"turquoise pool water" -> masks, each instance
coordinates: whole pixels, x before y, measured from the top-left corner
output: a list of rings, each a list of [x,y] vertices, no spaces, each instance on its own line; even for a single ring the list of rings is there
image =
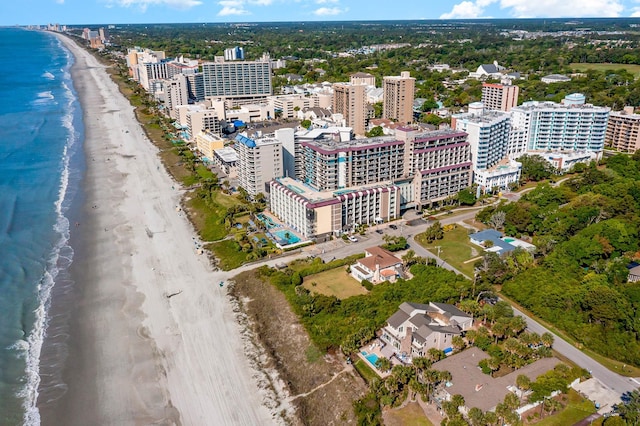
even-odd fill
[[[372,366],[376,367],[376,363],[379,357],[374,353],[369,354],[368,355],[366,351],[361,351],[362,354]]]
[[[287,245],[295,244],[301,240],[297,236],[292,233],[287,231],[288,230],[276,230],[278,231],[273,231],[273,235],[275,235],[278,239],[286,242],[286,246]],[[287,232],[288,234],[288,239],[287,236]]]
[[[502,239],[504,240],[502,241],[508,242],[506,243],[510,243],[516,240],[513,238],[507,237]]]

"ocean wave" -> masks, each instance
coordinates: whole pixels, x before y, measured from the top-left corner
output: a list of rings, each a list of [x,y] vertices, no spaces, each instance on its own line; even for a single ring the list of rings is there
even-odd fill
[[[45,105],[50,103],[55,100],[55,98],[52,92],[53,91],[44,91],[37,94],[37,98],[33,101],[32,100],[32,105]]]
[[[78,133],[74,127],[73,120],[76,112],[75,105],[77,99],[70,86],[63,82],[66,104],[66,112],[62,119],[62,124],[68,131],[67,143],[64,148],[61,161],[61,172],[58,195],[54,205],[57,216],[53,229],[59,236],[47,261],[45,273],[37,286],[39,305],[35,312],[35,321],[31,332],[26,339],[26,346],[18,341],[17,348],[22,350],[26,365],[26,383],[18,396],[23,398],[24,424],[30,426],[40,425],[40,415],[37,404],[41,379],[40,374],[40,360],[43,343],[49,323],[49,310],[51,302],[51,293],[57,279],[61,273],[66,271],[72,262],[74,251],[69,244],[70,232],[69,220],[66,215],[76,191],[70,184],[71,171],[70,166],[71,157],[77,153]],[[61,380],[57,383],[47,384],[66,393],[66,386]]]
[[[42,74],[42,77],[48,80],[54,80],[55,78],[55,77],[52,73],[48,72],[46,72]]]

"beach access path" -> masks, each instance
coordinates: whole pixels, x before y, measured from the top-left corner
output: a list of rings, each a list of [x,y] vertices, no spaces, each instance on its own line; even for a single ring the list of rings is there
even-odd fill
[[[245,351],[241,331],[225,292],[218,288],[215,274],[207,257],[196,253],[194,230],[183,212],[177,210],[182,194],[160,163],[155,146],[149,141],[135,117],[132,107],[96,59],[67,37],[58,36],[75,57],[72,75],[84,112],[86,162],[85,197],[85,218],[76,230],[84,241],[84,253],[77,253],[76,282],[80,298],[75,316],[80,331],[70,337],[72,365],[67,366],[68,391],[54,413],[43,411],[43,424],[87,425],[171,424],[194,425],[261,425],[278,423],[277,418],[264,405],[264,391],[260,390]]]

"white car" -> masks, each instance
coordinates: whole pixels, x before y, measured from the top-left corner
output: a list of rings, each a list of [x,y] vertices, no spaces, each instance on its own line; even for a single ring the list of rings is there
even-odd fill
[[[354,236],[350,235],[349,237],[348,235],[348,240],[352,242],[358,242],[358,239]]]

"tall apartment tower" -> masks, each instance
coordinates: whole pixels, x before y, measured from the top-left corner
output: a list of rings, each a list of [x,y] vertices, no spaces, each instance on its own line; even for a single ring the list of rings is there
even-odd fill
[[[355,134],[360,135],[365,135],[365,129],[367,112],[366,89],[366,85],[354,85],[350,83],[335,83],[334,88],[333,105],[332,112],[341,114],[345,117],[346,126],[352,127]]]
[[[180,105],[185,105],[189,104],[188,85],[186,76],[182,74],[178,74],[165,83],[164,94],[164,103],[168,113],[172,118],[176,119],[178,118],[178,114],[176,107]]]
[[[283,171],[282,143],[276,139],[268,138],[257,139],[255,140],[239,134],[236,138],[235,148],[238,154],[238,173],[239,185],[244,188],[253,198],[259,193],[268,194],[268,185],[271,180],[283,177]]]
[[[271,95],[272,90],[271,81],[271,74],[268,62],[250,61],[244,61],[242,62],[209,62],[202,65],[204,91],[206,97],[221,97],[239,100],[243,99],[262,98]]]
[[[395,120],[400,123],[409,123],[413,122],[413,108],[415,85],[415,78],[411,77],[408,71],[403,71],[400,76],[386,76],[383,80],[383,117],[389,119]]]
[[[624,152],[633,153],[640,148],[640,114],[634,114],[634,107],[625,107],[623,111],[613,112],[610,113],[606,133],[605,141],[607,145],[616,150]]]
[[[469,112],[461,114],[457,114],[452,117],[451,127],[468,134],[467,140],[470,144],[471,148],[471,156],[474,170],[486,170],[498,164],[507,154],[510,130],[510,115],[504,112],[485,110],[481,102],[477,102],[469,104]]]
[[[489,83],[483,83],[482,90],[482,99],[481,101],[486,109],[493,110],[497,110],[509,112],[514,107],[518,104],[519,87],[514,85],[508,85]]]
[[[511,114],[513,123],[521,123],[520,127],[511,137],[512,141],[515,135],[521,135],[527,151],[558,151],[593,152],[600,156],[604,148],[605,137],[609,116],[610,108],[596,106],[584,103],[584,95],[578,94],[566,95],[563,103],[530,101],[512,109]]]

